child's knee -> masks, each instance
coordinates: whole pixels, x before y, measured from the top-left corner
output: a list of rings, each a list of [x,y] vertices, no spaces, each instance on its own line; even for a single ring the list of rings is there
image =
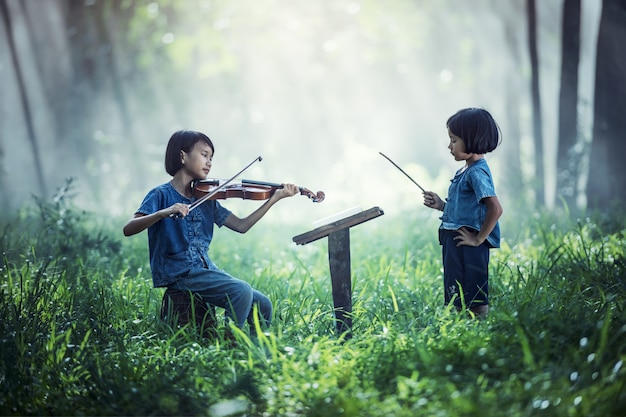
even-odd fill
[[[246,283],[248,282],[241,281],[237,291],[238,291],[240,299],[245,303],[251,305],[253,301],[254,295],[254,291],[250,284]]]

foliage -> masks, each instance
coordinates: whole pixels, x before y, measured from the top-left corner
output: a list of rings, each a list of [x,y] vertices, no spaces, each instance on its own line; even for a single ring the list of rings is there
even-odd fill
[[[374,232],[354,229],[351,248],[354,280],[354,337],[347,339],[334,335],[326,249],[324,243],[295,247],[283,243],[292,231],[259,225],[244,238],[219,231],[211,254],[215,262],[235,275],[244,277],[274,300],[276,317],[270,331],[253,338],[233,328],[236,345],[221,336],[211,340],[201,339],[191,328],[173,329],[157,319],[162,291],[151,289],[145,238],[122,239],[120,231],[93,222],[89,215],[72,206],[69,185],[50,203],[42,201],[2,227],[3,262],[0,289],[0,415],[65,415],[358,416],[455,416],[500,415],[504,409],[511,416],[619,416],[626,407],[626,288],[624,254],[626,235],[623,228],[607,234],[591,217],[575,221],[537,214],[492,256],[492,310],[487,320],[474,320],[441,305],[439,248],[434,236],[436,222],[409,214],[399,219],[385,219],[387,226]]]

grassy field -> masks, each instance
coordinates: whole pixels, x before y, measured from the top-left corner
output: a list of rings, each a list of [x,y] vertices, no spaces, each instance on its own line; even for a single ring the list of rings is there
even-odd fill
[[[326,240],[297,247],[290,239],[305,230],[262,223],[244,236],[219,229],[211,256],[218,265],[270,295],[275,305],[275,319],[270,330],[252,341],[245,333],[236,333],[236,347],[221,338],[204,340],[191,328],[173,329],[158,319],[163,290],[151,288],[146,236],[124,239],[119,228],[96,223],[91,215],[75,209],[65,195],[50,202],[40,201],[1,225],[2,277],[0,284],[0,415],[187,415],[238,416],[626,416],[626,307],[625,220],[607,217],[572,219],[567,215],[524,215],[502,220],[506,239],[502,248],[491,253],[491,310],[487,320],[473,320],[444,306],[440,252],[436,239],[437,219],[422,210],[394,217],[387,215],[351,230],[354,336],[348,340],[335,336]]]

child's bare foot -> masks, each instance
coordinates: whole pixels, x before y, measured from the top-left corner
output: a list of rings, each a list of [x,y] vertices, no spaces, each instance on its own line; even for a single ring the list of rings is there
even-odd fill
[[[486,317],[488,313],[489,307],[489,305],[480,305],[470,309],[470,310],[476,317],[477,318],[481,319]]]

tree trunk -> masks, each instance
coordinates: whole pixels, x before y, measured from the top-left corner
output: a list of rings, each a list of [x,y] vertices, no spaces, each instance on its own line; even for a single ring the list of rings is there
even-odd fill
[[[613,202],[622,205],[626,202],[626,165],[623,160],[626,153],[626,141],[623,136],[626,131],[626,84],[623,79],[626,72],[626,53],[624,53],[624,39],[626,39],[626,3],[622,0],[604,0],[599,30],[597,51],[593,139],[591,147],[589,178],[587,186],[588,207],[606,211]]]
[[[539,71],[538,60],[537,39],[536,0],[527,0],[528,41],[531,69],[531,90],[533,121],[533,132],[535,152],[535,170],[536,180],[535,190],[536,202],[539,204],[545,204],[544,169],[544,161],[542,125],[540,92],[539,91]]]
[[[14,39],[10,11],[6,0],[0,0],[0,12],[3,17],[6,31],[7,41],[10,51],[11,59],[17,80],[20,103],[22,109],[34,162],[37,181],[37,187],[40,195],[46,195],[46,186],[42,163],[41,154],[35,132],[34,124],[24,79],[17,50]]]
[[[490,5],[502,17],[505,39],[510,59],[504,60],[502,69],[505,75],[507,89],[503,90],[506,112],[506,130],[501,147],[506,162],[504,183],[505,189],[516,191],[512,193],[515,199],[512,204],[523,204],[527,201],[529,188],[522,171],[522,151],[521,147],[522,127],[520,123],[521,117],[521,110],[524,106],[527,91],[527,86],[519,75],[520,69],[525,65],[521,62],[526,56],[526,45],[524,29],[518,19],[519,14],[524,12],[524,2],[508,3],[497,0],[493,0]]]
[[[577,146],[579,137],[578,132],[578,116],[577,112],[578,96],[578,75],[580,44],[581,0],[565,0],[563,7],[561,80],[559,99],[558,141],[557,152],[557,195],[563,198],[566,204],[571,207],[576,205],[576,193],[579,174],[578,168],[580,163],[581,153]]]

